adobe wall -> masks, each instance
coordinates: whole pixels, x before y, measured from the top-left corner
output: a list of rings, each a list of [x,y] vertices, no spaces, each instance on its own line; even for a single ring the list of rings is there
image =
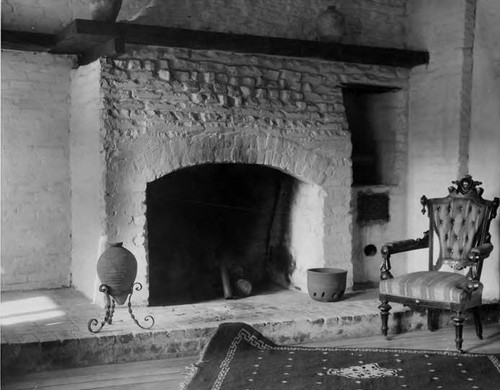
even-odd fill
[[[6,290],[61,287],[70,285],[71,279],[71,229],[69,153],[69,141],[70,71],[74,63],[70,57],[12,51],[2,51],[2,152],[1,156],[2,182],[2,246],[1,251],[2,263],[2,290]]]

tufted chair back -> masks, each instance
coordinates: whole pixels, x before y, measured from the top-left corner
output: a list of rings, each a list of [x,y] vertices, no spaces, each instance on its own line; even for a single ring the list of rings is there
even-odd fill
[[[430,233],[429,270],[438,270],[445,264],[455,269],[462,269],[463,262],[472,248],[482,244],[488,239],[489,222],[493,216],[494,208],[492,202],[481,198],[482,189],[476,188],[477,182],[464,180],[455,182],[458,188],[450,187],[448,197],[428,199],[424,196],[421,200],[424,207],[423,211],[428,210],[430,224],[429,235]],[[439,244],[439,257],[433,262],[433,252],[434,233]]]

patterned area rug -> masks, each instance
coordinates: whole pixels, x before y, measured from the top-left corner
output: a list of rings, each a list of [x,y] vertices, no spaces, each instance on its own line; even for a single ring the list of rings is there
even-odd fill
[[[206,347],[191,379],[185,386],[185,390],[197,390],[210,389],[214,390],[287,389],[447,389],[500,389],[500,367],[499,356],[432,351],[356,348],[311,348],[296,346],[282,346],[275,344],[251,327],[242,323],[229,323],[221,325]]]

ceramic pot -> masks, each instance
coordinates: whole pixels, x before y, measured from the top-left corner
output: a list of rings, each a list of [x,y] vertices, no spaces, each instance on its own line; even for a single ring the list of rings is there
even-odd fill
[[[89,5],[91,13],[91,18],[96,21],[115,22],[122,5],[122,0],[90,0]]]
[[[107,286],[110,294],[119,305],[124,304],[128,295],[132,292],[132,288],[137,274],[137,262],[133,254],[128,250],[122,246],[122,243],[113,244],[102,253],[97,262],[97,273],[101,283]]]
[[[333,268],[316,268],[307,270],[307,286],[310,297],[318,301],[329,302],[340,300],[343,296],[346,288],[346,281],[347,271],[345,270]]]
[[[340,41],[344,34],[345,26],[345,19],[343,15],[337,10],[335,6],[330,6],[320,14],[316,21],[316,27],[318,40],[326,42],[331,42]]]
[[[236,288],[240,296],[246,297],[250,295],[252,291],[252,285],[248,280],[244,279],[238,279],[236,283]]]

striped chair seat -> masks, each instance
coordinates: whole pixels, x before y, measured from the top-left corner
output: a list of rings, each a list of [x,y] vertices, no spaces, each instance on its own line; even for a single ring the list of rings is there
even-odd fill
[[[449,302],[463,305],[469,307],[480,305],[483,286],[480,282],[478,288],[470,292],[467,286],[469,281],[461,274],[449,272],[429,271],[417,272],[394,278],[380,281],[380,293],[386,295],[401,297],[424,301]]]

